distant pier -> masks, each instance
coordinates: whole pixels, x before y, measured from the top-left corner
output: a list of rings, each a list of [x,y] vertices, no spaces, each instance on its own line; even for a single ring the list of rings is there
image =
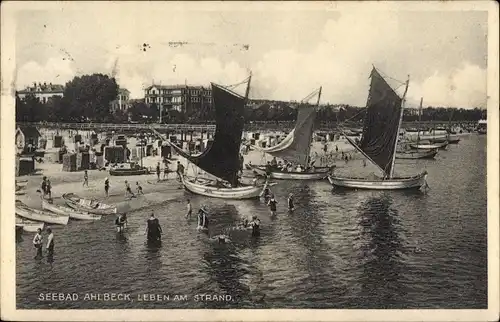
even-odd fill
[[[171,132],[199,132],[211,133],[215,132],[215,124],[162,124],[154,123],[150,124],[138,123],[126,123],[122,124],[108,123],[66,123],[44,122],[31,123],[17,122],[16,125],[28,125],[40,128],[67,130],[105,132],[115,131],[116,132],[147,132],[152,128],[162,133]],[[277,130],[275,129],[290,130],[295,126],[295,121],[258,121],[245,124],[245,131]],[[403,122],[403,128],[425,128],[457,126],[469,126],[474,127],[478,122],[460,122],[456,121],[451,123],[439,121],[434,122],[428,121],[426,122]],[[323,122],[318,128],[319,131],[331,131],[337,127],[337,122]],[[353,123],[347,123],[341,122],[344,127],[361,127],[361,125]]]

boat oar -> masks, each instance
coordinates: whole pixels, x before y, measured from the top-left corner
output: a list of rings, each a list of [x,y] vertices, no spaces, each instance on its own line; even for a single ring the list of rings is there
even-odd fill
[[[264,192],[266,189],[268,185],[268,179],[266,179],[265,183],[261,192],[259,196],[260,197],[262,197],[264,193]]]

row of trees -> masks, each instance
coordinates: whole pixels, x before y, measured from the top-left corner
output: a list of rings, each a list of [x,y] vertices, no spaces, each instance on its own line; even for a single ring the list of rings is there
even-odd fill
[[[25,122],[39,122],[43,121],[54,122],[99,122],[122,123],[130,122],[151,123],[160,122],[160,109],[158,105],[154,104],[149,105],[141,101],[134,102],[126,112],[111,110],[111,103],[118,96],[118,86],[115,79],[102,74],[92,74],[75,78],[66,84],[63,97],[54,96],[43,102],[31,94],[23,98],[16,97],[16,121]],[[248,122],[255,121],[294,121],[297,116],[297,109],[287,102],[265,102],[256,107],[248,107],[245,111],[245,118]],[[429,107],[422,109],[421,121],[475,121],[486,118],[485,111],[478,108],[470,109],[460,109],[437,107]],[[322,122],[345,121],[361,122],[364,117],[364,108],[345,105],[327,105],[319,108],[317,119]],[[183,111],[183,112],[172,109],[161,111],[161,123],[200,123],[213,122],[215,115],[213,108],[206,108]],[[420,119],[416,110],[405,109],[404,121],[416,121]]]
[[[30,93],[21,99],[16,96],[16,121],[29,122],[38,122],[42,121],[57,122],[86,122],[90,121],[111,122],[123,122],[128,120],[128,116],[123,113],[112,113],[111,108],[111,102],[116,99],[118,92],[118,86],[114,78],[101,74],[93,74],[76,77],[65,85],[63,97],[55,96],[50,97],[44,102]]]

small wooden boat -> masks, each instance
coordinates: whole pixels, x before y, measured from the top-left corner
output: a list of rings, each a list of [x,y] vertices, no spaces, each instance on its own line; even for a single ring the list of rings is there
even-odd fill
[[[429,138],[428,141],[433,144],[436,143],[444,143],[448,141],[447,137],[439,137],[434,138]]]
[[[300,172],[294,171],[287,172],[279,171],[272,171],[270,176],[272,179],[285,180],[318,180],[325,179],[328,175],[331,170],[331,167],[318,167],[313,171],[309,172],[309,171]],[[265,166],[253,166],[252,169],[256,175],[265,176],[266,174],[266,170]]]
[[[82,198],[73,193],[67,193],[62,196],[68,206],[74,209],[95,214],[104,215],[115,214],[118,209],[114,206],[110,205],[99,202],[99,200]]]
[[[391,190],[410,189],[418,189],[426,186],[426,182],[427,172],[412,176],[394,176],[394,168],[399,136],[403,115],[403,111],[406,94],[408,89],[409,79],[407,80],[404,93],[402,98],[394,91],[376,69],[374,66],[370,75],[371,81],[368,98],[363,135],[358,145],[351,138],[346,139],[373,164],[378,168],[383,175],[370,178],[351,177],[336,175],[329,175],[327,180],[335,187],[354,189]]]
[[[28,180],[15,180],[16,186],[24,187],[28,184]]]
[[[36,209],[30,208],[20,201],[16,199],[16,204],[15,213],[19,216],[27,219],[53,224],[67,225],[69,219],[69,215],[61,215]]]
[[[431,144],[430,142],[428,143],[421,143],[421,142],[413,144],[414,143],[410,143],[410,146],[415,149],[421,149],[425,150],[434,149],[444,149],[448,146],[448,142],[447,141],[442,143],[437,143]]]
[[[88,212],[84,212],[76,211],[75,209],[67,207],[61,205],[57,205],[49,203],[47,200],[43,199],[42,202],[42,208],[57,214],[64,215],[69,215],[70,219],[87,220],[100,220],[102,216],[103,215],[93,214]]]
[[[436,155],[438,153],[438,149],[433,149],[431,150],[410,150],[398,152],[396,154],[396,159],[433,159]]]
[[[115,168],[109,170],[110,175],[115,176],[125,176],[144,175],[149,174],[149,170],[147,168],[133,169],[127,168],[123,169],[119,168]]]
[[[218,185],[216,181],[202,178],[189,178],[185,176],[182,176],[182,182],[186,190],[196,194],[224,199],[255,199],[260,197],[266,185],[262,186],[260,185],[256,186],[250,185],[246,185],[241,183],[236,187],[227,187]]]
[[[186,190],[193,193],[215,198],[232,199],[251,199],[260,197],[267,185],[250,185],[241,182],[238,174],[241,169],[240,148],[244,124],[244,108],[248,98],[251,76],[248,79],[245,98],[223,86],[212,83],[212,95],[216,118],[216,128],[212,144],[200,154],[194,156],[172,143],[170,144],[177,153],[199,168],[215,178],[215,180],[207,180],[200,178],[189,178],[181,175],[181,180]]]
[[[377,177],[372,179],[367,178],[328,176],[329,182],[334,186],[346,188],[381,190],[393,190],[414,189],[418,189],[425,185],[426,181],[427,173],[425,170],[423,173],[412,177],[394,177],[385,179],[381,177]]]
[[[39,229],[43,230],[44,226],[44,223],[42,222],[30,220],[20,217],[16,216],[16,228],[21,227],[23,231],[30,232],[35,232]]]

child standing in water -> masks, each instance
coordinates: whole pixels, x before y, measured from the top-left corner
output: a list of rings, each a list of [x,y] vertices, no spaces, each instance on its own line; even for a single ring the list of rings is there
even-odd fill
[[[188,219],[190,219],[192,214],[192,207],[190,201],[190,199],[187,199],[187,212],[185,216]]]
[[[37,250],[37,253],[35,258],[41,258],[42,256],[42,250],[43,238],[41,232],[43,231],[39,228],[37,229],[37,233],[34,237],[33,242],[34,246]]]
[[[270,209],[271,213],[272,216],[276,215],[277,208],[276,210],[276,208],[277,202],[272,194],[268,202],[268,205]]]

